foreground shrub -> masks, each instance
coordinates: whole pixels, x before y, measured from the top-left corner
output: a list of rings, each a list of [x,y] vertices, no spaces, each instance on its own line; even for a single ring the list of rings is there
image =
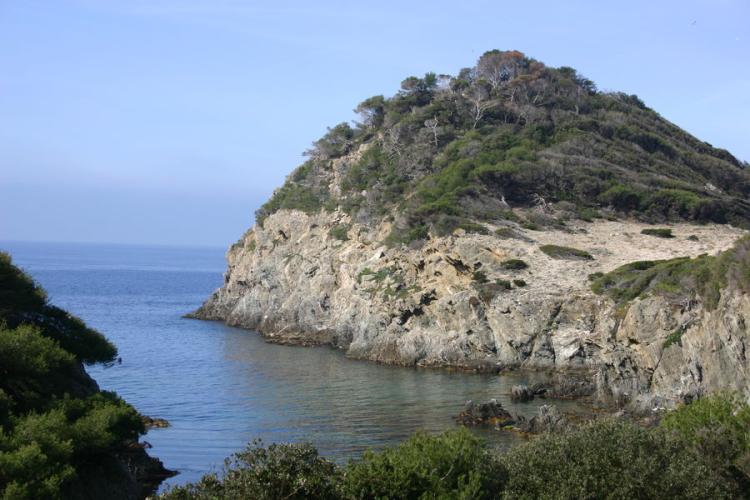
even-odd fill
[[[339,473],[335,464],[319,456],[317,450],[309,444],[274,444],[263,448],[261,441],[255,441],[251,446],[226,461],[224,475],[220,480],[215,474],[206,475],[197,483],[171,489],[162,497],[169,499],[189,499],[244,498],[258,500],[285,499],[327,499],[338,498]]]
[[[510,451],[501,458],[508,474],[503,496],[508,498],[730,498],[734,492],[728,483],[698,455],[692,452],[684,441],[666,433],[642,428],[632,423],[611,419],[601,419],[561,435],[547,434]]]
[[[418,433],[402,444],[379,453],[367,452],[361,461],[351,463],[344,476],[343,489],[346,497],[361,499],[379,498],[400,499],[435,498],[450,498],[473,499],[494,498],[501,487],[504,475],[497,459],[486,450],[482,441],[464,428],[436,436]]]
[[[668,413],[661,422],[662,427],[678,435],[685,440],[714,467],[741,485],[750,493],[750,406],[733,395],[723,393],[699,399]]]

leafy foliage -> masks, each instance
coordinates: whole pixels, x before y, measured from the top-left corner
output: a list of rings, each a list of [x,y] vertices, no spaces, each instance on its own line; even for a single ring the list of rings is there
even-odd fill
[[[540,245],[540,250],[551,257],[557,259],[580,260],[592,260],[595,258],[586,251],[570,247],[555,245]]]
[[[300,498],[353,500],[382,498],[397,499],[459,498],[464,499],[503,498],[736,498],[747,492],[746,473],[750,418],[747,405],[735,399],[718,396],[695,402],[668,414],[659,427],[645,428],[626,420],[602,418],[558,434],[543,434],[502,454],[489,451],[480,440],[464,428],[437,435],[418,433],[403,443],[379,452],[369,451],[360,459],[352,461],[345,466],[337,466],[320,457],[311,445],[273,445],[265,449],[255,445],[228,462],[222,478],[210,473],[198,483],[172,489],[161,497],[169,499],[207,498]]]
[[[226,461],[224,474],[221,479],[211,474],[204,477],[199,483],[173,488],[166,493],[163,498],[174,499],[250,498],[260,500],[291,499],[330,499],[339,497],[339,471],[333,463],[319,456],[317,450],[309,444],[273,444],[268,447],[263,447],[261,441],[256,441],[244,451],[235,455]]]
[[[144,432],[140,414],[113,393],[99,392],[92,380],[83,372],[79,362],[108,361],[116,352],[105,338],[62,310],[47,304],[46,294],[30,277],[14,266],[6,254],[0,254],[0,294],[3,298],[0,323],[0,497],[9,499],[64,498],[81,494],[86,481],[102,473],[101,465],[114,463],[115,456]],[[110,479],[123,475],[121,468],[114,468]]]
[[[648,430],[623,420],[601,419],[564,434],[546,434],[524,445],[512,449],[502,457],[508,476],[502,498],[702,498],[729,498],[734,491],[732,484],[728,483],[696,454],[691,452],[682,441],[662,432]]]
[[[746,491],[750,491],[750,406],[736,395],[725,393],[721,393],[701,398],[668,413],[661,422],[661,427],[674,433],[688,442],[695,452],[704,458],[711,466],[742,486]]]
[[[345,241],[349,240],[348,233],[350,226],[345,224],[339,224],[334,226],[329,230],[329,234],[331,237],[340,241]]]
[[[362,121],[352,126],[344,123],[330,129],[308,152],[310,157],[256,214],[259,223],[279,209],[297,209],[309,212],[342,209],[363,223],[398,214],[388,244],[407,244],[436,235],[444,235],[468,224],[505,221],[540,229],[547,224],[518,218],[508,207],[528,211],[539,205],[569,204],[573,215],[588,221],[604,212],[609,217],[625,215],[651,222],[674,220],[729,222],[746,226],[750,223],[750,176],[744,165],[727,152],[701,142],[652,111],[636,96],[598,91],[595,84],[570,67],[551,68],[517,51],[490,50],[481,56],[474,67],[464,68],[455,76],[428,74],[406,78],[393,97],[374,96],[356,106]],[[339,190],[328,191],[339,180]]]
[[[344,474],[343,489],[345,497],[358,499],[379,498],[402,499],[425,498],[459,498],[472,499],[493,498],[492,492],[500,489],[504,476],[496,458],[487,451],[482,442],[464,428],[437,436],[418,433],[400,445],[379,453],[367,452],[361,461],[351,463]]]
[[[12,328],[23,323],[37,325],[41,334],[58,342],[62,348],[72,354],[79,360],[88,363],[113,361],[118,351],[102,334],[86,326],[81,320],[54,306],[48,305],[45,291],[27,275],[13,264],[8,254],[0,252],[0,322],[4,322]]]

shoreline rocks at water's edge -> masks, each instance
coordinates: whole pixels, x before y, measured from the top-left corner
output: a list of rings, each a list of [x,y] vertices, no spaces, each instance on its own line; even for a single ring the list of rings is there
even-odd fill
[[[702,243],[685,239],[674,249],[661,248],[639,233],[642,224],[622,222],[583,224],[585,233],[555,231],[529,232],[533,242],[499,240],[487,235],[459,234],[431,240],[421,249],[386,248],[377,244],[387,227],[369,228],[353,225],[346,242],[328,238],[328,229],[348,221],[341,213],[308,214],[281,209],[252,230],[228,251],[229,266],[223,287],[190,316],[259,331],[268,341],[296,345],[328,344],[345,351],[347,357],[403,366],[441,367],[490,372],[512,370],[582,374],[570,383],[563,377],[553,386],[569,397],[590,396],[601,402],[647,411],[654,407],[671,406],[693,396],[719,389],[736,390],[744,394],[749,390],[750,372],[742,363],[741,346],[750,341],[741,327],[743,318],[750,320],[750,299],[740,294],[727,294],[713,311],[675,309],[661,297],[638,298],[626,309],[616,308],[610,299],[591,293],[586,276],[643,257],[652,259],[704,252]],[[471,269],[479,268],[492,279],[505,259],[522,257],[530,266],[522,272],[527,285],[484,297],[473,280]],[[743,232],[722,226],[673,225],[675,234],[703,232],[700,242],[712,241],[713,249],[727,248]],[[539,244],[555,241],[586,248],[596,255],[596,261],[556,261],[537,252]],[[680,324],[689,324],[678,346],[665,341]],[[728,381],[723,374],[729,370],[739,375]],[[619,255],[624,247],[636,253]]]
[[[455,418],[458,424],[469,427],[486,426],[493,426],[497,429],[505,429],[530,434],[538,434],[548,432],[562,432],[570,426],[570,419],[565,415],[553,404],[539,406],[536,415],[529,418],[519,415],[513,415],[507,410],[495,399],[477,402],[467,401],[464,408]]]

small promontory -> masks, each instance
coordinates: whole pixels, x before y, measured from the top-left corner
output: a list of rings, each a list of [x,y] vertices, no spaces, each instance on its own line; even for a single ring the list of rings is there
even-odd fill
[[[658,115],[634,95],[598,91],[595,84],[569,67],[551,68],[516,51],[485,52],[474,67],[462,69],[456,76],[430,74],[407,78],[393,97],[374,96],[357,105],[360,122],[334,126],[307,152],[308,158],[257,212],[256,225],[229,249],[225,284],[193,315],[259,331],[271,341],[298,344],[329,344],[345,350],[348,356],[392,364],[492,370],[539,369],[575,374],[590,384],[590,392],[602,400],[644,408],[665,405],[724,388],[750,394],[750,377],[746,355],[750,317],[750,242],[742,236],[750,223],[750,175],[746,163],[696,138]]]

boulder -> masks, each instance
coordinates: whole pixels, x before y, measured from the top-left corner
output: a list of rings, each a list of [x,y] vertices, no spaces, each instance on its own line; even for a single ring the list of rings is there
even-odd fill
[[[482,402],[467,401],[464,410],[460,413],[456,419],[458,423],[469,426],[480,425],[496,425],[500,426],[513,424],[514,420],[511,414],[506,410],[502,406],[495,398]]]
[[[525,385],[514,385],[511,389],[511,400],[519,402],[526,402],[530,401],[534,399],[534,391]]]
[[[557,432],[563,431],[568,427],[569,423],[568,419],[560,412],[556,406],[552,405],[543,405],[539,407],[537,415],[528,420],[519,416],[517,419],[517,428],[523,432],[538,434],[538,433]]]

